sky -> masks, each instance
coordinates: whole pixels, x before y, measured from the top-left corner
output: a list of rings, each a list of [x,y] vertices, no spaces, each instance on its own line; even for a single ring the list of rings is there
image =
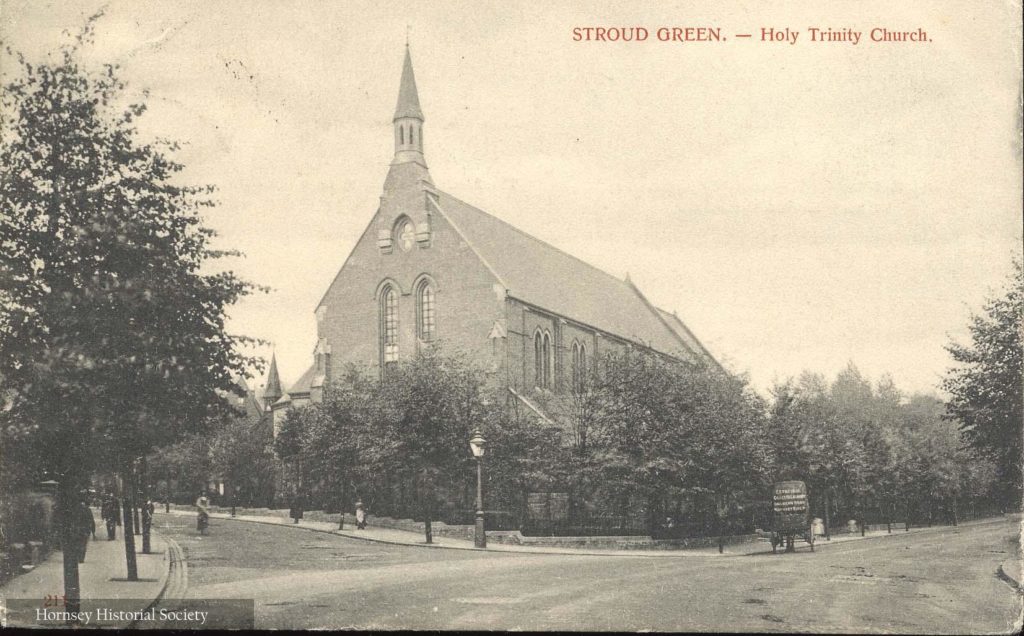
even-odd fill
[[[717,358],[764,394],[773,383],[809,370],[832,376],[851,362],[874,381],[888,373],[903,391],[936,393],[951,360],[944,348],[951,339],[966,342],[968,317],[1003,286],[1022,247],[1020,6],[1007,1],[793,2],[768,9],[755,2],[504,2],[148,1],[0,0],[0,38],[32,60],[41,61],[101,7],[95,43],[82,52],[89,64],[118,63],[131,100],[146,99],[150,109],[139,123],[143,137],[179,139],[184,181],[217,185],[219,205],[205,216],[220,246],[246,253],[229,268],[274,292],[247,298],[231,310],[231,331],[269,340],[286,386],[312,363],[316,305],[375,211],[393,149],[391,124],[406,39],[410,44],[423,111],[426,158],[436,186],[618,277],[628,275],[654,304],[677,313]],[[644,42],[573,41],[574,27],[646,27]],[[658,27],[713,27],[725,42],[660,42]],[[926,32],[927,43],[870,43],[872,28]],[[810,28],[862,31],[860,42],[811,42]],[[798,32],[795,43],[761,41],[762,28]]]

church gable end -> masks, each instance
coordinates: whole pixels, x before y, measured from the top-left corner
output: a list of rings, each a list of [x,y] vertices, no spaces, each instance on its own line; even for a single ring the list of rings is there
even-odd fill
[[[636,345],[667,355],[685,358],[710,356],[678,318],[651,305],[633,284],[597,269],[434,187],[424,154],[424,115],[419,100],[410,54],[406,48],[398,98],[393,119],[394,155],[385,178],[378,208],[317,307],[317,335],[314,365],[288,393],[289,399],[318,399],[320,387],[350,362],[385,374],[387,369],[438,341],[445,350],[460,351],[517,395],[566,393],[579,384],[602,354]]]

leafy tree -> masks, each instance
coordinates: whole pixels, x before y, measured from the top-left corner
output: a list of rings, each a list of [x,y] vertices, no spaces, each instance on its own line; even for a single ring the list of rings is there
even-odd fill
[[[931,396],[915,395],[903,406],[904,416],[900,432],[904,438],[899,460],[902,465],[903,487],[908,500],[908,507],[915,509],[916,516],[924,518],[930,523],[943,517],[950,518],[956,515],[959,502],[967,495],[976,495],[992,485],[992,468],[990,462],[968,446],[956,423],[943,417],[945,407],[941,401]]]
[[[998,473],[995,495],[1004,506],[1020,509],[1022,498],[1022,425],[1024,418],[1022,403],[1022,379],[1024,375],[1024,333],[1022,325],[1024,314],[1024,269],[1020,260],[1015,260],[1013,275],[1001,296],[987,300],[983,307],[983,313],[972,316],[969,326],[971,341],[969,345],[950,343],[946,348],[958,365],[949,371],[942,387],[951,395],[947,405],[947,414],[960,423],[961,429],[972,446],[995,463]]]
[[[211,263],[232,253],[211,249],[212,231],[201,225],[201,210],[211,205],[211,188],[179,185],[175,177],[183,167],[169,156],[177,146],[167,141],[148,143],[140,139],[134,122],[146,111],[143,102],[121,107],[125,89],[113,65],[96,72],[80,64],[76,48],[90,42],[95,15],[75,42],[36,66],[8,50],[20,72],[4,86],[0,189],[0,370],[10,400],[5,419],[5,453],[12,447],[60,480],[62,509],[66,514],[92,469],[115,469],[131,484],[134,460],[205,425],[210,415],[227,407],[217,391],[229,391],[233,375],[261,362],[244,354],[240,346],[248,340],[225,332],[226,309],[255,288],[230,272],[211,272]],[[129,580],[138,578],[130,516],[126,514],[125,547]],[[77,562],[64,558],[68,596],[77,598]]]
[[[559,427],[545,422],[526,409],[517,400],[509,402],[508,408],[492,410],[481,429],[488,442],[486,460],[485,483],[488,508],[505,510],[514,514],[525,511],[525,493],[532,491],[558,492],[572,491],[579,487],[578,478],[583,471],[579,468],[580,456],[566,440],[564,431]]]
[[[198,492],[206,488],[206,479],[216,471],[211,450],[211,440],[207,434],[191,434],[173,444],[159,449],[148,456],[149,477],[152,482],[162,484],[161,493],[174,500],[190,503],[195,499]]]
[[[960,504],[967,504],[991,483],[991,464],[965,445],[965,440],[952,422],[942,420],[942,403],[932,396],[913,395],[906,399],[887,375],[874,388],[852,363],[840,372],[830,386],[823,376],[805,372],[798,381],[783,382],[773,389],[774,400],[770,409],[771,435],[766,444],[770,447],[775,479],[800,479],[807,482],[816,505],[831,521],[847,514],[862,521],[874,511],[890,521],[898,514],[908,519],[955,519]]]
[[[380,451],[379,445],[384,439],[374,425],[377,409],[376,383],[372,382],[362,370],[350,366],[339,380],[331,383],[325,389],[323,402],[306,406],[290,413],[278,437],[277,446],[282,457],[292,457],[301,454],[302,459],[303,481],[313,496],[313,501],[345,511],[355,499],[360,497],[362,485],[369,482],[372,474],[366,467]]]
[[[710,368],[627,351],[604,359],[598,390],[601,395],[600,424],[594,437],[601,484],[622,497],[638,497],[647,502],[648,527],[653,527],[662,502],[667,498],[687,498],[715,508],[721,518],[729,502],[743,494],[750,495],[763,487],[767,458],[761,444],[764,434],[763,404],[747,387],[744,380]]]
[[[792,379],[777,383],[770,389],[772,401],[769,413],[769,426],[765,441],[765,445],[770,457],[771,475],[773,481],[799,480],[804,481],[808,478],[811,459],[806,443],[808,424],[802,420],[800,416],[798,387]]]
[[[410,469],[418,481],[427,543],[432,540],[431,520],[438,488],[443,484],[456,493],[472,482],[472,459],[468,446],[469,439],[493,405],[483,405],[484,377],[459,355],[444,355],[438,347],[431,347],[388,373],[379,386],[381,442],[377,445],[382,451],[377,460]]]
[[[212,434],[209,445],[209,459],[211,471],[201,475],[219,474],[226,483],[228,499],[232,504],[268,504],[272,498],[274,485],[275,461],[268,421],[264,418],[239,414],[232,417],[224,418]]]
[[[877,504],[890,461],[889,449],[878,415],[877,400],[870,383],[851,362],[830,385],[822,375],[805,372],[797,382],[790,380],[779,385],[773,390],[774,400],[771,410],[771,448],[776,480],[797,479],[807,482],[813,502],[830,524],[839,512],[862,518],[868,509]]]

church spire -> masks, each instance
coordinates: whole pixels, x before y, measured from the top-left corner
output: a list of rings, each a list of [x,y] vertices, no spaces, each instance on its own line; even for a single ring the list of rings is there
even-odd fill
[[[276,363],[276,354],[272,354],[272,358],[268,374],[266,387],[263,393],[263,400],[266,407],[269,407],[281,398],[283,394]]]
[[[402,118],[411,118],[418,119],[422,122],[424,118],[420,107],[414,73],[408,43],[406,45],[403,68],[400,83],[400,89],[394,117],[395,121]]]
[[[407,43],[405,54],[397,104],[393,120],[395,143],[395,157],[393,163],[400,163],[413,162],[425,165],[423,154],[423,132],[422,128],[424,119],[420,106],[410,52]]]

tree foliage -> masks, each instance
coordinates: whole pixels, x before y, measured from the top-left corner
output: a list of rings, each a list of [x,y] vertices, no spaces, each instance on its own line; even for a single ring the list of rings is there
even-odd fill
[[[841,518],[885,520],[910,517],[916,520],[934,520],[954,514],[958,506],[970,506],[992,483],[991,464],[968,448],[956,427],[942,417],[943,403],[934,397],[915,395],[905,398],[887,376],[873,386],[851,362],[830,385],[823,376],[805,372],[797,381],[787,381],[774,387],[770,416],[772,434],[768,440],[775,480],[796,479],[807,481],[816,514],[829,516],[833,522]]]
[[[972,316],[969,326],[971,344],[965,345],[954,342],[946,346],[957,365],[949,371],[943,386],[951,396],[947,406],[948,414],[960,423],[961,429],[973,447],[996,463],[999,477],[999,491],[997,495],[1005,505],[1019,509],[1022,498],[1022,440],[1024,381],[1024,269],[1020,260],[1015,260],[1013,274],[1001,296],[988,299],[983,307],[983,313]]]
[[[67,46],[38,65],[10,52],[20,72],[4,86],[0,190],[0,373],[8,403],[4,415],[4,441],[55,474],[76,480],[93,468],[122,468],[154,447],[170,444],[183,434],[197,431],[226,404],[219,394],[232,389],[232,377],[259,361],[242,353],[246,338],[231,335],[225,330],[226,309],[255,288],[229,271],[214,271],[212,264],[231,253],[212,249],[213,231],[203,226],[201,212],[214,204],[211,186],[181,185],[176,177],[183,167],[171,157],[177,145],[165,140],[150,142],[141,139],[135,124],[146,108],[143,100],[123,107],[127,92],[113,65],[95,71],[79,62],[78,47],[89,45],[92,21],[73,46]]]
[[[764,405],[741,379],[709,366],[688,364],[635,352],[627,351],[604,358],[596,389],[599,396],[598,424],[591,439],[602,485],[616,485],[617,493],[637,496],[647,501],[648,523],[654,523],[653,515],[665,499],[682,498],[721,508],[731,500],[757,498],[766,485],[766,456],[760,443],[765,431]]]

